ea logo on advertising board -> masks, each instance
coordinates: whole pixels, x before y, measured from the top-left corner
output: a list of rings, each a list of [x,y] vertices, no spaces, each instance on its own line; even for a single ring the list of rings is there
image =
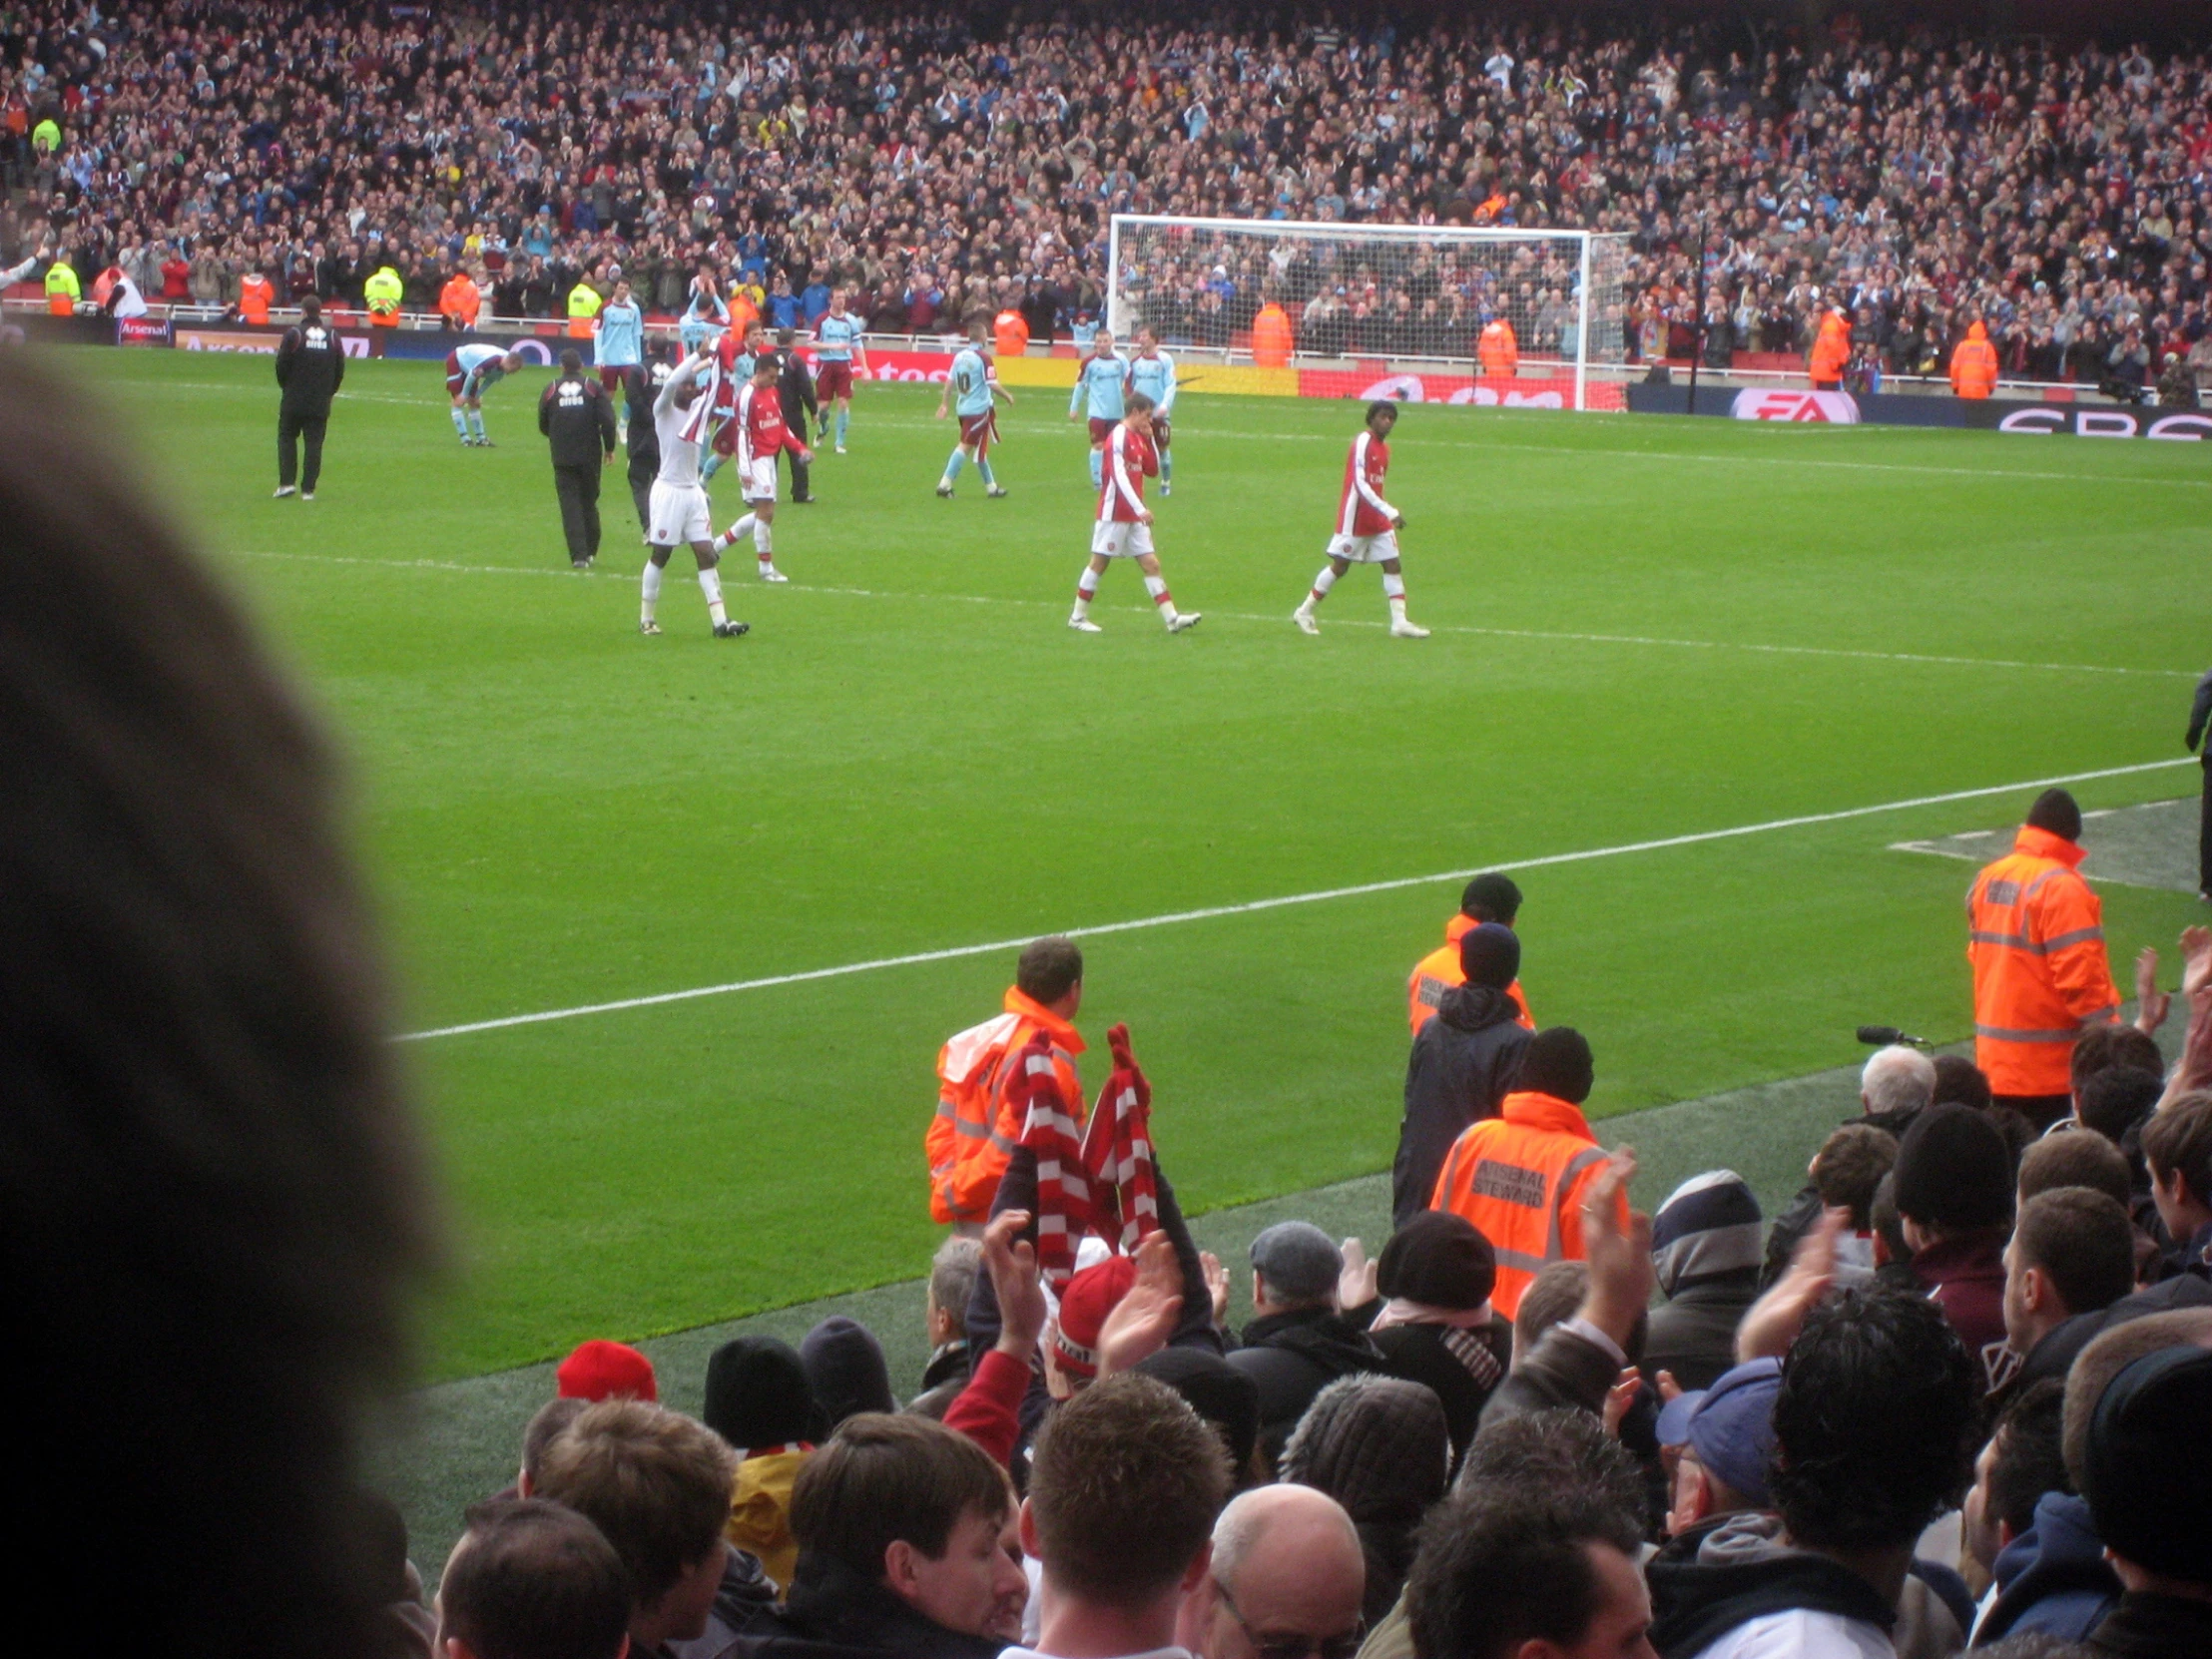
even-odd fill
[[[2139,415],[2130,410],[2115,408],[2071,408],[2047,405],[2041,407],[2018,409],[2002,417],[1996,428],[2003,432],[2036,434],[2069,433],[2080,436],[2125,438],[2141,436],[2155,439],[2197,441],[2212,438],[2212,415],[2182,412],[2159,416]]]
[[[1734,419],[1799,423],[1858,424],[1861,413],[1852,395],[1838,391],[1747,388],[1738,392],[1731,407]]]

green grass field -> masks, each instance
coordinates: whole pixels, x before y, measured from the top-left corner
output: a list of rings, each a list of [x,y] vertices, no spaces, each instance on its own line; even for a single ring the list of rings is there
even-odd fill
[[[489,394],[490,452],[458,446],[435,363],[351,365],[317,502],[273,501],[275,393],[267,359],[87,351],[66,359],[110,395],[151,474],[266,622],[353,757],[359,839],[381,892],[413,1031],[1636,843],[2177,758],[2191,680],[2203,667],[2212,459],[2202,446],[1413,407],[1391,443],[1414,615],[1435,637],[1392,641],[1374,573],[1354,572],[1309,640],[1286,620],[1319,563],[1358,406],[1186,396],[1157,537],[1178,602],[1206,624],[1169,640],[1129,569],[1108,575],[1096,638],[1062,626],[1091,512],[1083,443],[1048,390],[1004,418],[1003,501],[930,496],[951,435],[926,389],[864,387],[848,454],[817,465],[818,507],[786,507],[777,542],[790,587],[760,588],[741,549],[728,585],[750,639],[716,643],[680,553],[653,641],[636,633],[638,534],[617,469],[599,571],[568,571],[529,375]],[[452,1196],[461,1269],[434,1336],[433,1371],[459,1377],[548,1356],[589,1335],[641,1336],[918,1273],[932,1244],[920,1152],[938,1042],[996,1009],[1011,954],[995,951],[409,1043]],[[1591,1035],[1604,1113],[1848,1062],[1861,1019],[1954,1039],[1968,1028],[1958,864],[1886,846],[2013,821],[2025,800],[2007,793],[1529,868],[1524,977],[1539,1017]],[[1443,879],[1103,934],[1088,941],[1087,1031],[1127,1019],[1155,1083],[1162,1154],[1192,1209],[1296,1190],[1387,1166],[1404,1055],[1402,978],[1451,913],[1458,883]],[[2198,908],[2185,894],[2108,888],[2114,959],[2173,936]],[[2089,808],[2174,797],[2197,782],[2179,767],[2082,783]],[[719,479],[718,523],[741,510]]]

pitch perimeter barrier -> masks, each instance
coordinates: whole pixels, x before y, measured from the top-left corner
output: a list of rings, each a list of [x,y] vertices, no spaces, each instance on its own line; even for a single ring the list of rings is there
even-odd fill
[[[1696,416],[1809,425],[1879,425],[1993,430],[2016,434],[2201,441],[2212,438],[2212,411],[2103,403],[2009,399],[1965,399],[1941,395],[1863,394],[1780,387],[1734,388],[1716,385],[1698,388]],[[1631,383],[1625,389],[1630,412],[1679,415],[1691,413],[1689,388],[1680,384]]]

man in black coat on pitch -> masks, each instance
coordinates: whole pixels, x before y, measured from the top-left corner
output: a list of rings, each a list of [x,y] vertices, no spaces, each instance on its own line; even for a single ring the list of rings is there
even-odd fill
[[[298,492],[306,500],[313,500],[319,475],[323,443],[332,400],[341,383],[344,370],[343,342],[337,331],[322,319],[319,299],[311,293],[301,296],[299,322],[283,334],[276,353],[276,373],[281,392],[278,435],[279,486],[274,494],[280,499]],[[302,469],[299,451],[303,441],[304,461]]]
[[[537,424],[548,438],[565,533],[573,569],[588,569],[595,558],[602,537],[598,506],[601,468],[612,458],[616,445],[616,417],[611,398],[596,377],[586,377],[579,352],[574,347],[563,350],[560,374],[541,393]]]
[[[1465,983],[1444,990],[1435,1017],[1424,1022],[1412,1045],[1404,1087],[1404,1111],[1392,1174],[1393,1229],[1427,1209],[1440,1170],[1458,1136],[1473,1122],[1494,1116],[1510,1087],[1532,1033],[1518,1022],[1519,1008],[1506,993],[1519,971],[1520,943],[1512,928],[1489,921],[1465,931],[1458,944]]]
[[[776,334],[780,359],[778,392],[786,427],[804,435],[819,408],[814,373],[796,349],[796,331],[787,327]],[[816,499],[811,490],[811,463],[793,451],[783,453],[792,473],[792,499],[799,504],[813,504]]]

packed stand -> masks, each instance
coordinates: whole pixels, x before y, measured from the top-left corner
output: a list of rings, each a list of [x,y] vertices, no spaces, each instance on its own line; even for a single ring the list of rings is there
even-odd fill
[[[1941,373],[1972,320],[1983,320],[2005,376],[2154,387],[2172,361],[2212,384],[2205,268],[2212,255],[2212,75],[2203,56],[2040,48],[1926,32],[1862,40],[1847,15],[1825,34],[1753,43],[1734,22],[1627,35],[1431,16],[1350,30],[1299,13],[1017,9],[985,34],[958,13],[884,13],[846,3],[744,18],[684,5],[648,19],[598,7],[463,10],[201,2],[114,13],[25,5],[1,19],[0,150],[15,199],[0,223],[0,254],[12,263],[56,252],[81,288],[118,270],[148,298],[260,308],[307,293],[355,307],[386,269],[405,307],[427,313],[463,270],[496,315],[562,317],[579,281],[605,297],[618,267],[652,310],[680,312],[700,258],[746,287],[773,326],[806,326],[842,285],[871,330],[949,331],[1018,307],[1039,341],[1100,313],[1112,213],[1600,230],[1628,239],[1627,299],[1593,319],[1592,355],[1685,356],[1699,346],[1697,251],[1704,248],[1704,351],[1808,352],[1826,312],[1844,310],[1857,374]],[[1501,267],[1443,249],[1400,259],[1260,244],[1205,260],[1171,250],[1123,275],[1173,343],[1229,344],[1271,300],[1322,350],[1474,354],[1480,328],[1507,311],[1531,354],[1571,350],[1575,272],[1526,248]]]

